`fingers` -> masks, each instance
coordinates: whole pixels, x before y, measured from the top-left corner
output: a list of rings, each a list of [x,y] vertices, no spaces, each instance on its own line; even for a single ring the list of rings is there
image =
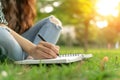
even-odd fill
[[[56,46],[57,50],[59,50],[61,48],[58,46]]]
[[[39,59],[52,58],[56,58],[59,52],[59,46],[56,46],[47,42],[42,41],[37,45],[36,46],[36,47],[33,52],[35,53],[34,56],[35,59]]]
[[[58,51],[57,55],[59,55],[60,46],[59,48],[59,46],[55,46]]]
[[[33,57],[35,58],[33,59],[48,59],[52,58],[52,56],[45,53],[41,51],[38,50],[36,51],[37,55]]]
[[[43,46],[48,48],[54,52],[54,53],[59,54],[59,47],[54,45],[47,42],[41,41],[40,44],[43,45]]]
[[[54,57],[41,51],[39,52],[41,55],[40,57],[39,55],[37,59],[49,59]]]
[[[37,48],[42,52],[43,52],[41,53],[42,55],[44,55],[44,57],[47,57],[47,58],[56,58],[57,57],[56,53],[52,50],[42,45],[38,45]],[[43,54],[42,53],[43,53]]]

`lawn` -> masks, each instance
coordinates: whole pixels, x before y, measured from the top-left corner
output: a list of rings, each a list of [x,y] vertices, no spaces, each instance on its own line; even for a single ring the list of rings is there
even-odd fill
[[[110,49],[112,50],[104,49],[89,49],[88,52],[93,54],[93,57],[89,59],[82,61],[74,63],[68,64],[54,65],[46,65],[42,64],[38,65],[16,65],[11,62],[7,61],[3,63],[0,64],[0,80],[120,80],[120,50],[118,49]],[[72,48],[68,48],[62,47],[60,51],[61,54],[70,53],[83,53],[83,49],[76,47]],[[106,56],[109,58],[108,61],[107,60],[103,66],[102,64],[103,58]],[[104,67],[101,67],[102,66]]]

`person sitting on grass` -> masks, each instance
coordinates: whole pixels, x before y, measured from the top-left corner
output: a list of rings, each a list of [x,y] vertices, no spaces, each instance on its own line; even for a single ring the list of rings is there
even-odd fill
[[[35,7],[36,0],[0,0],[0,52],[0,59],[4,58],[5,55],[6,57],[7,55],[8,59],[15,61],[22,60],[30,58],[37,59],[56,58],[59,53],[59,46],[57,46],[55,45],[60,35],[60,34],[62,27],[60,20],[59,20],[54,16],[50,16],[38,22],[33,26],[34,20],[36,16],[36,12]],[[42,41],[42,40],[38,35],[39,35],[47,41],[48,42]]]

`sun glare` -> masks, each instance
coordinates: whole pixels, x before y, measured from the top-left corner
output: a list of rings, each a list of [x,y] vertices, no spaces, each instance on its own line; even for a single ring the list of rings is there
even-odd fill
[[[113,16],[117,17],[119,12],[118,7],[120,0],[99,0],[96,5],[97,11],[98,13],[104,16],[112,15]]]

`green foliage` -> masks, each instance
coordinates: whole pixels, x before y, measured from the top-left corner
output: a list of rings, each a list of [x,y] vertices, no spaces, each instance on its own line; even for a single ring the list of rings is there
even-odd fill
[[[37,2],[38,6],[38,9],[37,7],[38,11],[38,17],[42,18],[52,14],[56,16],[61,20],[62,20],[63,24],[77,24],[84,20],[85,19],[89,18],[87,17],[92,18],[94,15],[95,10],[94,12],[94,6],[93,6],[94,4],[92,0],[49,0],[51,1],[47,0],[42,1],[44,0],[41,1],[39,1]],[[48,5],[51,5],[54,9],[55,10],[50,13],[43,13],[39,12],[40,8],[42,8]],[[60,4],[61,5],[57,7],[53,6],[54,1],[55,2],[59,2]]]

